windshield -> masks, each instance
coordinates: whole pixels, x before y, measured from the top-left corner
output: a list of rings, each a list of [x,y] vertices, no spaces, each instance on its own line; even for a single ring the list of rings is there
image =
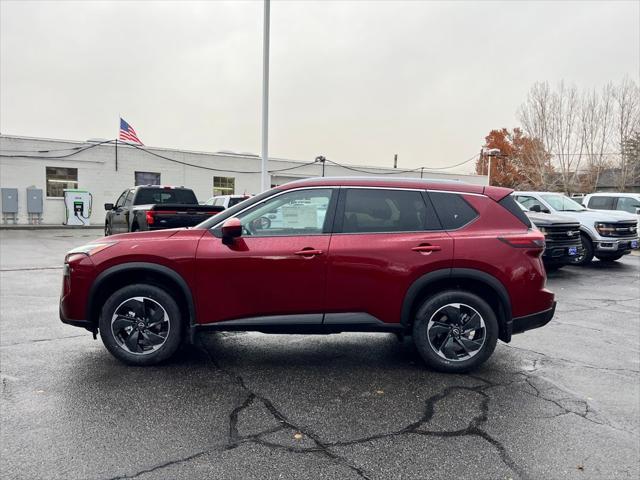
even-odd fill
[[[558,194],[549,194],[540,196],[554,209],[558,211],[583,211],[587,209],[581,205],[570,198],[564,195]]]

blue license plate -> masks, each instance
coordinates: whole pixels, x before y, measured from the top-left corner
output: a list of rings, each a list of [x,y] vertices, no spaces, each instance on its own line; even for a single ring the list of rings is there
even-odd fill
[[[577,255],[577,247],[569,247],[568,250],[568,255],[573,256]]]
[[[638,242],[638,240],[634,240],[630,242],[630,245],[632,249],[637,249],[639,245]]]

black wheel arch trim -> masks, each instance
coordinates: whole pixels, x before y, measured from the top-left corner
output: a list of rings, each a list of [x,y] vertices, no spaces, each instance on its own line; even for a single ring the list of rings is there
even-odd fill
[[[95,307],[94,303],[97,293],[104,282],[114,275],[131,270],[151,272],[169,277],[173,281],[178,285],[186,300],[189,315],[188,336],[188,340],[192,339],[192,332],[196,323],[195,306],[192,293],[187,283],[179,273],[172,269],[163,265],[147,262],[128,262],[110,267],[103,271],[97,276],[90,289],[87,304],[87,318],[90,318],[91,313]],[[93,323],[94,319],[89,320]]]
[[[412,321],[411,314],[412,307],[420,292],[429,285],[442,280],[472,280],[480,282],[486,285],[494,291],[498,297],[503,312],[496,312],[501,329],[500,339],[507,342],[511,341],[512,329],[512,310],[510,297],[506,288],[497,278],[485,272],[473,269],[461,268],[448,268],[433,271],[423,275],[416,280],[409,288],[406,293],[401,312],[401,323],[405,329],[408,329]]]

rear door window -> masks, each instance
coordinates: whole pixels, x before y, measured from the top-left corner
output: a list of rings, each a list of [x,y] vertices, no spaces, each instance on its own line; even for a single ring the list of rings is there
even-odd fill
[[[452,230],[460,228],[477,218],[478,214],[474,208],[465,201],[462,195],[454,193],[442,192],[437,192],[429,191],[429,197],[432,202],[438,217],[442,225],[445,230]]]
[[[615,198],[607,196],[595,196],[590,198],[588,204],[588,208],[596,209],[613,210],[614,208],[614,204]]]
[[[337,231],[344,233],[376,233],[399,232],[411,232],[431,230],[439,230],[440,226],[432,207],[426,203],[421,191],[411,190],[375,189],[363,189],[349,188],[344,193],[344,199],[341,211],[341,226],[337,224]]]

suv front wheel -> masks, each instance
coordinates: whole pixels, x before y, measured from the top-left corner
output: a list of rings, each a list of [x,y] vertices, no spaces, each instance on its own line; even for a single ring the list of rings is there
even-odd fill
[[[116,358],[130,365],[152,365],[167,359],[173,355],[181,343],[182,329],[180,310],[174,299],[164,290],[153,285],[137,284],[122,288],[111,295],[103,306],[99,322],[100,336],[105,346]]]
[[[498,337],[498,323],[492,308],[482,299],[473,293],[453,290],[439,293],[426,300],[418,310],[413,326],[413,339],[420,354],[427,365],[436,370],[449,373],[463,372],[476,368],[486,361],[494,351]]]

